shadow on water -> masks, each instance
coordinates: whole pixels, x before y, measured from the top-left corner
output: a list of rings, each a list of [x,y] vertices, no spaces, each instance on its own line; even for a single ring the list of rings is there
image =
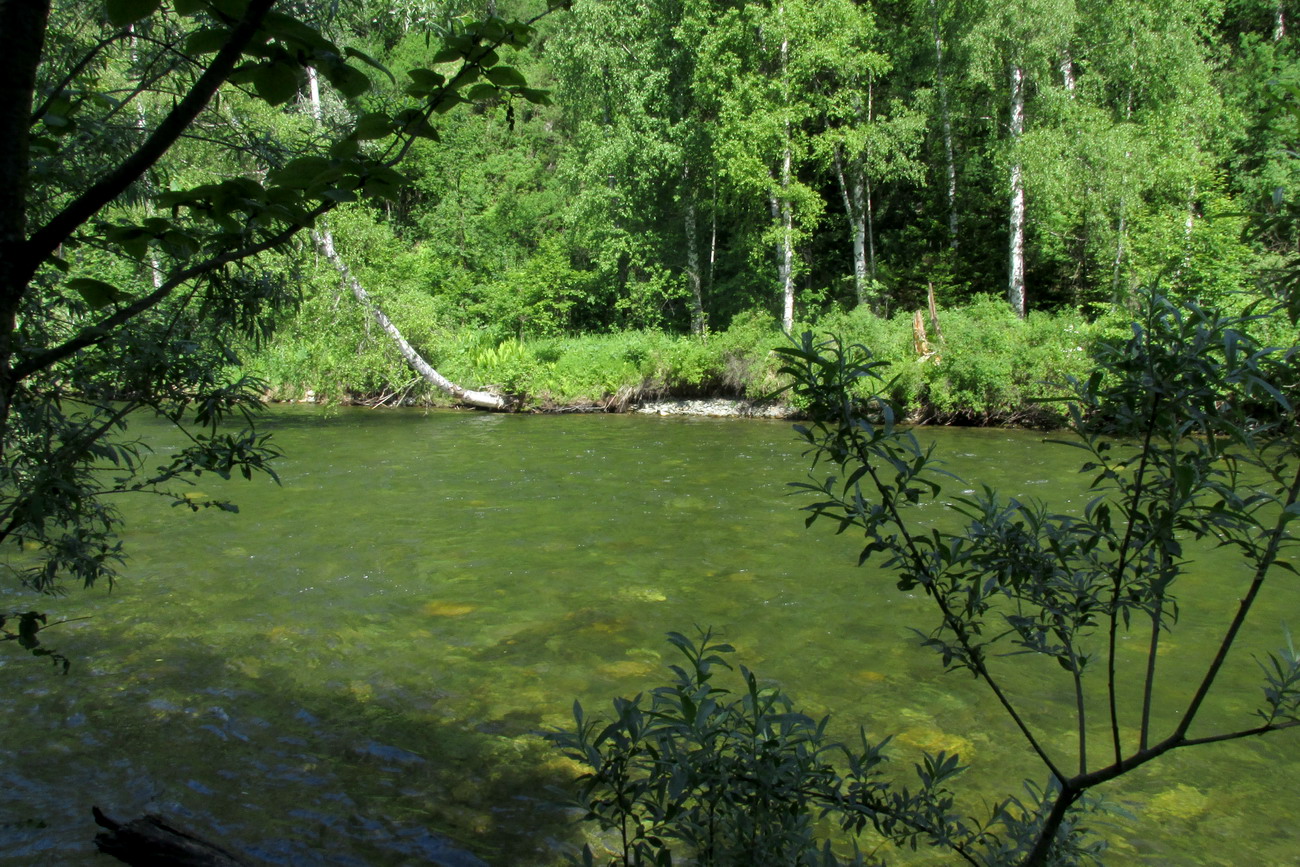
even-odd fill
[[[40,744],[25,748],[0,747],[6,786],[0,797],[0,865],[101,864],[93,846],[92,803],[122,820],[153,812],[215,843],[265,863],[291,865],[372,865],[430,863],[456,867],[557,864],[565,849],[581,848],[580,829],[558,800],[573,770],[533,733],[542,726],[539,714],[512,709],[493,718],[484,706],[458,699],[454,718],[447,718],[436,682],[422,695],[406,698],[373,695],[357,683],[328,695],[299,689],[289,678],[232,679],[227,661],[179,651],[157,670],[128,679],[106,674],[26,679],[27,715],[50,728]],[[194,688],[184,696],[149,685],[178,665]],[[77,701],[73,693],[88,682],[102,697],[59,720],[62,710]]]

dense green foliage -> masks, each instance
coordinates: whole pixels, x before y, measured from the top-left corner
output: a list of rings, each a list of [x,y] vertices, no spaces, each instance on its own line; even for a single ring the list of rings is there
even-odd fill
[[[467,385],[498,385],[537,407],[571,401],[612,403],[658,385],[686,394],[739,390],[723,364],[647,367],[612,361],[581,381],[522,362],[513,370],[477,369],[473,359],[514,339],[545,358],[574,338],[600,335],[584,354],[600,358],[610,335],[657,332],[715,338],[761,313],[788,331],[868,310],[889,320],[925,307],[931,289],[946,326],[944,359],[974,359],[986,335],[960,329],[953,311],[1008,293],[1012,274],[1022,273],[1027,310],[1067,317],[1077,333],[1129,305],[1137,287],[1159,282],[1166,295],[1220,303],[1296,252],[1289,192],[1296,169],[1286,151],[1297,119],[1276,104],[1298,76],[1286,4],[1046,0],[1007,5],[914,0],[876,3],[713,0],[577,0],[487,58],[510,66],[487,78],[457,80],[460,96],[434,99],[485,9],[508,21],[545,12],[543,0],[503,0],[483,6],[464,0],[290,4],[316,37],[239,69],[235,88],[118,202],[135,215],[111,241],[167,258],[189,243],[178,225],[156,223],[170,207],[251,213],[219,180],[237,175],[328,198],[329,226],[351,270],[427,358]],[[103,19],[54,11],[49,69],[86,67],[39,106],[60,143],[33,182],[74,186],[99,172],[89,141],[123,155],[163,116],[169,95],[159,65],[184,20],[162,3],[125,4],[141,18],[104,47],[94,48]],[[378,398],[422,394],[398,356],[298,235],[248,270],[267,303],[304,305],[280,334],[220,338],[268,380],[274,394]],[[986,420],[1024,414],[999,361],[989,360],[910,389],[909,402],[929,417]],[[134,295],[129,283],[153,280],[140,262],[84,250],[77,254],[75,287],[98,303]],[[113,137],[92,136],[86,92],[141,87],[117,109]],[[399,158],[402,173],[356,179],[346,161]],[[1244,237],[1245,212],[1275,218]],[[1016,185],[1024,190],[1023,228],[1012,222]],[[432,107],[415,122],[412,98]],[[324,61],[336,47],[352,66]],[[1017,233],[1024,253],[1008,258]]]
[[[613,862],[625,865],[672,865],[674,852],[690,854],[693,863],[710,867],[832,867],[841,863],[824,831],[828,816],[843,831],[859,835],[869,826],[902,842],[970,832],[953,810],[951,783],[964,769],[953,755],[926,756],[916,767],[917,789],[893,791],[882,770],[888,741],[872,744],[863,732],[859,751],[826,739],[827,718],[816,720],[794,709],[791,699],[775,688],[761,685],[755,673],[740,665],[741,692],[738,697],[715,681],[716,669],[732,669],[725,655],[735,651],[706,631],[697,642],[672,632],[667,639],[684,655],[687,665],[670,665],[673,681],[652,691],[651,698],[615,699],[613,721],[589,718],[575,702],[575,730],[546,732],[545,737],[572,759],[592,768],[578,780],[575,803],[605,830],[615,832],[622,854]],[[588,844],[583,851],[583,864],[595,864],[596,855]]]
[[[878,557],[938,612],[923,643],[991,688],[1048,776],[1032,801],[1005,800],[976,820],[957,816],[946,787],[960,767],[949,755],[926,760],[914,792],[877,778],[878,748],[866,743],[844,777],[823,761],[822,730],[744,672],[745,695],[725,703],[708,678],[722,648],[676,639],[693,664],[642,713],[639,701],[619,703],[617,724],[556,738],[596,767],[583,804],[641,858],[671,838],[708,860],[813,857],[813,810],[833,810],[847,829],[948,848],[970,863],[1049,863],[1086,855],[1070,817],[1089,790],[1175,750],[1297,725],[1300,662],[1291,648],[1266,659],[1260,722],[1210,734],[1188,734],[1262,586],[1285,562],[1299,490],[1294,348],[1296,316],[1258,315],[1256,275],[1280,264],[1295,286],[1295,113],[1275,108],[1298,78],[1288,4],[1176,0],[1023,0],[1013,3],[817,0],[500,1],[0,0],[0,539],[11,553],[4,567],[36,591],[112,579],[122,555],[114,495],[144,492],[189,509],[235,507],[186,490],[199,476],[271,474],[276,449],[252,424],[266,394],[422,398],[391,343],[338,288],[338,263],[318,261],[306,236],[326,237],[423,354],[449,375],[512,395],[518,405],[604,404],[659,394],[763,396],[794,380],[793,401],[814,420],[803,432],[831,479],[811,485],[811,514],[866,533],[863,561]],[[984,491],[954,500],[964,531],[920,530],[912,507],[941,493],[930,455],[898,423],[904,418],[1067,422],[1094,478],[1091,504],[1072,516]],[[1234,544],[1254,572],[1213,658],[1167,730],[1151,705],[1165,633],[1174,627],[1189,543]],[[1077,698],[1075,743],[1054,745],[1000,688],[998,646],[1054,661]],[[178,427],[187,445],[157,458],[126,429],[133,413],[153,413]],[[44,616],[0,613],[0,640],[67,665],[40,640]],[[1069,382],[1073,401],[1057,417],[1041,407],[1048,382]],[[1116,657],[1118,637],[1147,632],[1140,668]],[[843,334],[841,343],[783,345],[799,326]]]
[[[712,0],[576,0],[568,11],[538,23],[537,37],[510,60],[534,86],[550,88],[550,103],[487,90],[428,119],[434,139],[414,142],[402,167],[408,182],[392,202],[359,205],[330,219],[341,252],[373,296],[429,357],[473,355],[487,345],[647,331],[717,335],[760,311],[790,331],[864,307],[887,318],[924,308],[931,288],[941,313],[1008,292],[1011,273],[1021,269],[1027,310],[1072,317],[1075,330],[1130,305],[1137,288],[1158,282],[1168,296],[1221,304],[1236,292],[1255,293],[1258,274],[1296,252],[1290,220],[1243,237],[1244,214],[1287,215],[1295,169],[1284,145],[1294,139],[1296,119],[1275,101],[1298,76],[1287,4],[1047,0],[1010,5],[925,1],[876,3]],[[321,273],[304,282],[307,312],[269,348],[248,350],[278,392],[379,396],[405,393],[409,374],[378,359],[361,310],[340,299],[333,274]],[[412,0],[392,17],[359,2],[307,7],[324,31],[361,48],[393,72],[355,99],[324,93],[325,127],[331,131],[401,100],[413,74],[478,6],[452,0]],[[555,387],[542,374],[508,382],[458,362],[452,379],[522,388],[532,402],[612,398],[636,381],[611,368],[605,394]],[[266,129],[301,139],[305,87]],[[964,404],[969,387],[932,399],[938,412],[986,418],[984,403]],[[979,351],[953,327],[945,330],[949,356]],[[502,0],[502,15],[531,16],[541,0]],[[1024,193],[1023,229],[1011,227],[1013,174]],[[707,391],[723,381],[711,373],[683,390]],[[1023,262],[1009,261],[1009,243],[1023,233]],[[312,371],[284,359],[332,358]],[[996,370],[979,388],[1002,390]]]
[[[617,409],[632,400],[678,397],[721,396],[757,400],[772,394],[783,385],[775,349],[788,341],[770,317],[756,313],[735,319],[727,331],[700,337],[645,330],[521,340],[476,330],[457,329],[430,317],[417,299],[393,293],[388,304],[392,316],[403,318],[410,339],[431,363],[453,380],[489,385],[525,397],[524,408],[590,405]],[[1095,337],[1116,326],[1108,320],[1091,323],[1072,315],[1033,312],[1022,321],[1000,299],[984,297],[941,313],[941,336],[929,338],[930,354],[917,354],[913,315],[879,318],[867,308],[832,312],[802,327],[838,333],[869,346],[896,366],[890,394],[913,418],[935,422],[1051,424],[1063,421],[1059,408],[1034,402],[1051,391],[1046,384],[1069,375],[1084,376],[1092,365],[1087,353]],[[330,326],[346,302],[324,293],[287,319],[280,333],[291,338],[271,343],[251,364],[258,377],[278,385],[272,393],[278,399],[302,400],[309,389],[317,400],[450,402],[409,371],[391,342],[360,317]]]

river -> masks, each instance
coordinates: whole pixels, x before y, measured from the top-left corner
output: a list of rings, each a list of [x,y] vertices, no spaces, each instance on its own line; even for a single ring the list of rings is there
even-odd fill
[[[74,659],[67,678],[9,646],[1,652],[0,865],[94,864],[92,803],[120,819],[156,811],[225,845],[278,865],[547,865],[584,839],[553,793],[573,771],[531,732],[568,722],[575,697],[591,712],[660,683],[672,654],[663,633],[711,626],[737,647],[736,659],[786,690],[807,713],[832,713],[834,735],[897,733],[896,771],[906,773],[918,749],[957,749],[970,760],[971,803],[1019,792],[1022,776],[1043,777],[991,697],[968,677],[948,674],[908,633],[927,609],[873,567],[857,568],[857,540],[804,524],[786,484],[807,477],[800,444],[786,422],[630,416],[518,416],[288,407],[274,410],[264,422],[287,456],[277,464],[284,483],[201,481],[197,493],[234,499],[241,514],[174,509],[156,498],[125,502],[128,560],[116,588],[73,592],[43,605],[55,617],[87,617],[46,632],[49,644]],[[1286,734],[1181,751],[1101,791],[1113,811],[1095,821],[1113,841],[1108,863],[1229,865],[1294,863],[1300,835],[1291,818],[1300,785],[1297,738]],[[927,429],[955,473],[1064,508],[1081,500],[1076,453],[1023,431]],[[1182,621],[1165,647],[1159,697],[1179,705],[1243,585],[1246,570],[1227,553],[1211,552],[1182,594]],[[1212,703],[1209,720],[1246,727],[1260,694],[1255,655],[1281,644],[1280,622],[1297,609],[1294,580],[1282,576],[1268,592]],[[1068,745],[1072,722],[1067,684],[1034,661],[1006,660],[1010,688],[1034,721]],[[6,587],[0,606],[31,608],[31,598]]]

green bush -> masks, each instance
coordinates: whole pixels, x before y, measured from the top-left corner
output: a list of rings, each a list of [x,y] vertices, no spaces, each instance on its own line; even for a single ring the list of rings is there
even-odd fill
[[[843,863],[831,847],[827,818],[842,831],[841,837],[855,837],[869,825],[903,842],[916,839],[928,828],[951,826],[954,834],[967,830],[953,813],[948,782],[965,770],[953,755],[928,753],[915,768],[919,784],[914,790],[891,792],[880,776],[886,743],[871,744],[863,732],[860,752],[826,740],[827,717],[817,720],[795,710],[790,699],[741,665],[739,695],[713,682],[717,669],[732,670],[725,656],[735,650],[706,631],[697,643],[676,632],[667,638],[684,656],[687,665],[671,665],[672,681],[644,696],[614,699],[612,721],[591,718],[574,702],[575,729],[543,731],[543,737],[590,770],[576,781],[574,803],[588,819],[617,835],[619,848],[609,865],[671,865],[677,856],[704,867],[806,867]],[[594,865],[596,856],[588,845],[583,851],[584,863]],[[851,863],[864,863],[856,853]]]

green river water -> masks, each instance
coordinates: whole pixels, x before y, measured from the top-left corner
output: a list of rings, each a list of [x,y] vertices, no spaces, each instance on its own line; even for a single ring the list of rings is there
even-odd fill
[[[972,803],[1018,791],[1023,776],[1043,777],[988,694],[969,678],[948,674],[906,631],[925,607],[870,567],[856,568],[857,540],[804,524],[785,483],[806,477],[800,445],[787,423],[631,416],[525,416],[284,408],[265,421],[288,456],[278,464],[284,484],[211,481],[198,490],[238,501],[241,514],[181,512],[160,501],[127,502],[129,560],[115,590],[75,591],[44,606],[59,617],[90,617],[48,632],[49,643],[75,660],[66,679],[11,647],[1,654],[0,865],[96,864],[90,805],[127,819],[151,810],[274,865],[548,865],[585,839],[552,793],[573,771],[530,732],[568,722],[575,697],[591,712],[661,682],[672,653],[662,634],[711,625],[737,647],[737,659],[786,690],[808,713],[833,713],[832,733],[847,740],[861,723],[876,737],[895,731],[900,774],[921,749],[957,749],[969,760]],[[1300,787],[1300,741],[1284,732],[1274,738],[1184,750],[1102,791],[1120,813],[1102,818],[1112,843],[1107,864],[1300,864],[1300,832],[1293,821]],[[1064,507],[1080,496],[1075,453],[1023,432],[927,429],[957,474]],[[1167,707],[1181,706],[1247,576],[1230,554],[1212,551],[1182,591],[1183,620],[1164,650],[1160,693]],[[1281,620],[1297,620],[1295,582],[1280,575],[1215,694],[1204,725],[1249,726],[1261,682],[1252,656],[1281,643]],[[1022,657],[1008,662],[1009,686],[1032,720],[1070,750],[1073,719],[1066,681]],[[8,588],[0,606],[30,608],[33,600]]]

